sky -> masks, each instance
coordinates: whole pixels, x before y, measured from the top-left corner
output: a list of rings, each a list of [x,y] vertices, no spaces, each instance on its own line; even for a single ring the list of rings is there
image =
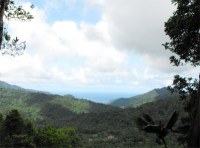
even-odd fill
[[[172,53],[164,49],[162,45],[169,40],[164,31],[164,24],[176,9],[175,5],[172,5],[170,0],[108,0],[16,0],[16,3],[23,5],[25,9],[35,16],[32,21],[22,22],[15,20],[11,20],[6,24],[12,36],[16,36],[22,41],[26,41],[26,49],[23,55],[14,57],[7,55],[0,55],[0,80],[27,88],[52,92],[57,93],[84,92],[96,92],[127,93],[140,94],[156,88],[161,88],[171,84],[175,74],[179,74],[182,76],[197,76],[200,68],[195,68],[188,65],[181,67],[175,67],[170,64],[169,59]],[[34,4],[34,9],[30,9],[30,4]]]

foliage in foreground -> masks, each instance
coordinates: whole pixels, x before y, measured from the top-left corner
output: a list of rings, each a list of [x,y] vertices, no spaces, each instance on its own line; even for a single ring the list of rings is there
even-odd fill
[[[14,39],[11,39],[11,37],[8,33],[7,22],[12,19],[16,20],[25,21],[29,21],[33,19],[33,15],[32,15],[21,6],[23,5],[16,5],[15,1],[11,0],[1,0],[0,3],[0,52],[3,54],[9,54],[13,56],[22,54],[26,47],[26,46],[25,42],[19,42],[19,40],[16,36]],[[32,8],[35,6],[31,5],[30,8]]]
[[[181,119],[182,123],[182,125],[179,131],[183,134],[183,135],[178,138],[178,141],[182,143],[187,143],[190,145],[191,142],[195,142],[191,145],[199,145],[199,140],[194,140],[196,138],[199,139],[200,133],[200,132],[197,128],[199,123],[199,118],[197,118],[198,120],[197,122],[195,118],[196,117],[198,113],[199,97],[199,89],[200,81],[199,83],[196,79],[188,78],[183,78],[177,75],[174,80],[173,85],[172,87],[168,87],[170,88],[172,92],[176,91],[182,96],[180,96],[182,101],[184,101],[185,107],[184,105],[184,110],[187,114],[186,116]],[[196,129],[192,131],[192,128],[194,128]],[[195,136],[195,138],[194,137],[192,136]]]
[[[80,146],[80,142],[75,133],[75,130],[72,128],[62,128],[46,127],[43,129],[39,129],[35,128],[33,124],[30,121],[23,119],[17,110],[12,110],[6,117],[4,120],[2,115],[0,115],[1,119],[0,122],[0,147],[52,147],[56,147],[60,148],[67,147],[76,147]]]
[[[190,64],[194,67],[200,66],[200,8],[200,4],[199,0],[172,0],[172,3],[177,6],[177,9],[165,24],[165,29],[166,35],[170,36],[170,41],[164,44],[165,48],[175,54],[170,57],[170,62],[176,66],[182,66],[186,64]],[[183,100],[186,102],[185,111],[189,114],[186,118],[182,120],[184,124],[187,124],[188,129],[183,128],[185,132],[184,131],[185,136],[183,141],[187,142],[188,147],[200,147],[200,126],[199,122],[200,116],[200,83],[199,83],[191,78],[183,78],[179,76],[175,76],[173,86],[174,90],[178,91],[182,96]]]

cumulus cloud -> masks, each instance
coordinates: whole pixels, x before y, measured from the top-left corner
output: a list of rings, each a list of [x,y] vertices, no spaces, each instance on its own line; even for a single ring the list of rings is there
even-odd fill
[[[24,82],[28,80],[27,79],[31,82],[38,81],[39,78],[39,80],[48,79],[49,76],[48,75],[46,72],[43,64],[39,57],[37,55],[33,56],[30,56],[29,54],[25,54],[20,57],[13,57],[5,56],[0,56],[0,63],[1,61],[0,68],[1,69],[0,76],[1,78],[9,81],[20,82],[20,81]]]
[[[92,5],[97,5],[101,6],[102,10],[102,14],[101,21],[99,21],[105,25],[108,40],[116,49],[121,50],[128,50],[140,55],[145,64],[154,69],[158,70],[162,72],[171,74],[174,73],[182,73],[185,71],[192,73],[193,67],[187,65],[183,67],[173,67],[169,61],[169,57],[173,54],[169,51],[164,49],[165,48],[161,45],[170,39],[164,33],[164,22],[166,22],[176,9],[171,3],[171,1],[149,0],[151,1],[139,0],[141,1],[133,0],[128,0],[124,1],[118,0],[108,0],[110,1],[102,0],[86,0],[86,3],[90,3]]]
[[[184,70],[173,68],[169,63],[168,57],[171,53],[164,50],[161,44],[165,42],[167,39],[164,33],[164,23],[172,13],[173,8],[168,1],[153,0],[149,1],[142,0],[138,1],[134,0],[85,0],[85,5],[91,5],[87,9],[98,6],[102,9],[101,19],[94,24],[89,23],[83,20],[78,22],[67,19],[59,19],[49,24],[46,12],[52,8],[54,3],[67,4],[72,7],[77,4],[77,0],[68,0],[60,2],[54,0],[50,3],[46,1],[50,5],[45,5],[46,9],[42,9],[36,6],[32,12],[35,18],[30,22],[26,22],[12,21],[9,25],[10,30],[14,36],[18,36],[21,40],[25,40],[27,44],[26,54],[15,58],[6,56],[1,56],[0,74],[0,78],[9,82],[23,83],[43,85],[47,87],[51,86],[53,87],[58,86],[62,89],[72,87],[87,87],[99,89],[129,91],[138,90],[149,90],[156,87],[162,87],[169,83],[175,72]],[[131,59],[134,54],[138,55],[140,60],[136,59]],[[191,73],[191,67],[187,67],[187,74]],[[29,5],[30,3],[25,4]]]
[[[143,0],[138,1],[136,0],[128,0],[124,1],[118,0],[108,0],[110,1],[102,0],[97,0],[93,1],[90,0],[86,1],[96,5],[100,4],[103,10],[102,18],[101,22],[107,22],[107,29],[112,43],[117,49],[122,50],[126,49],[127,50],[131,50],[138,54],[140,54],[143,59],[146,63],[155,68],[160,70],[166,72],[171,66],[168,59],[171,54],[170,52],[164,50],[163,44],[169,39],[165,36],[164,29],[164,22],[169,18],[172,13],[174,9],[170,2],[171,1],[165,1],[153,0],[149,1]]]
[[[0,78],[16,82],[19,81],[26,81],[30,83],[37,80],[39,84],[42,78],[44,80],[58,83],[63,82],[66,84],[72,84],[83,85],[107,83],[109,78],[109,83],[112,84],[112,76],[119,77],[124,73],[121,68],[126,64],[127,54],[117,50],[107,42],[106,33],[103,27],[104,26],[101,22],[95,26],[89,24],[83,23],[79,26],[76,22],[68,20],[58,21],[51,24],[47,23],[43,10],[36,8],[32,12],[35,18],[33,21],[29,22],[12,21],[9,26],[13,36],[18,36],[22,40],[26,40],[27,46],[26,53],[22,56],[15,58],[7,58],[7,56],[1,59],[3,64],[7,63],[12,66],[15,62],[16,67],[5,66],[1,68],[2,72]],[[102,37],[91,37],[92,30],[102,35]],[[15,81],[16,77],[20,77],[21,78]],[[6,73],[12,73],[12,75],[7,75]],[[19,74],[16,74],[18,70]]]

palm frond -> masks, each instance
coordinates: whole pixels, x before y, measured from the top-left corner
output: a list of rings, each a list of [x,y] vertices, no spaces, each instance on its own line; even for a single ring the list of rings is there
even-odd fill
[[[148,122],[147,122],[143,119],[139,117],[138,117],[136,121],[136,123],[139,129],[144,129],[142,128],[148,124]]]
[[[145,132],[154,133],[158,134],[159,132],[160,134],[160,126],[156,125],[146,125],[148,126],[144,126],[143,129]]]
[[[180,114],[176,111],[175,110],[171,117],[166,127],[168,129],[172,129],[173,126],[177,121],[179,115]]]
[[[150,124],[155,125],[155,124],[152,118],[147,114],[143,113],[143,116],[146,121]]]

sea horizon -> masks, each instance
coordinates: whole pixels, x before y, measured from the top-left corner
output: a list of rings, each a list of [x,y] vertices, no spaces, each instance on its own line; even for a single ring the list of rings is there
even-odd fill
[[[121,98],[127,98],[132,97],[138,95],[138,94],[130,92],[55,92],[58,94],[63,96],[66,95],[71,95],[78,99],[83,99],[92,101],[98,103],[108,104],[114,100]]]

